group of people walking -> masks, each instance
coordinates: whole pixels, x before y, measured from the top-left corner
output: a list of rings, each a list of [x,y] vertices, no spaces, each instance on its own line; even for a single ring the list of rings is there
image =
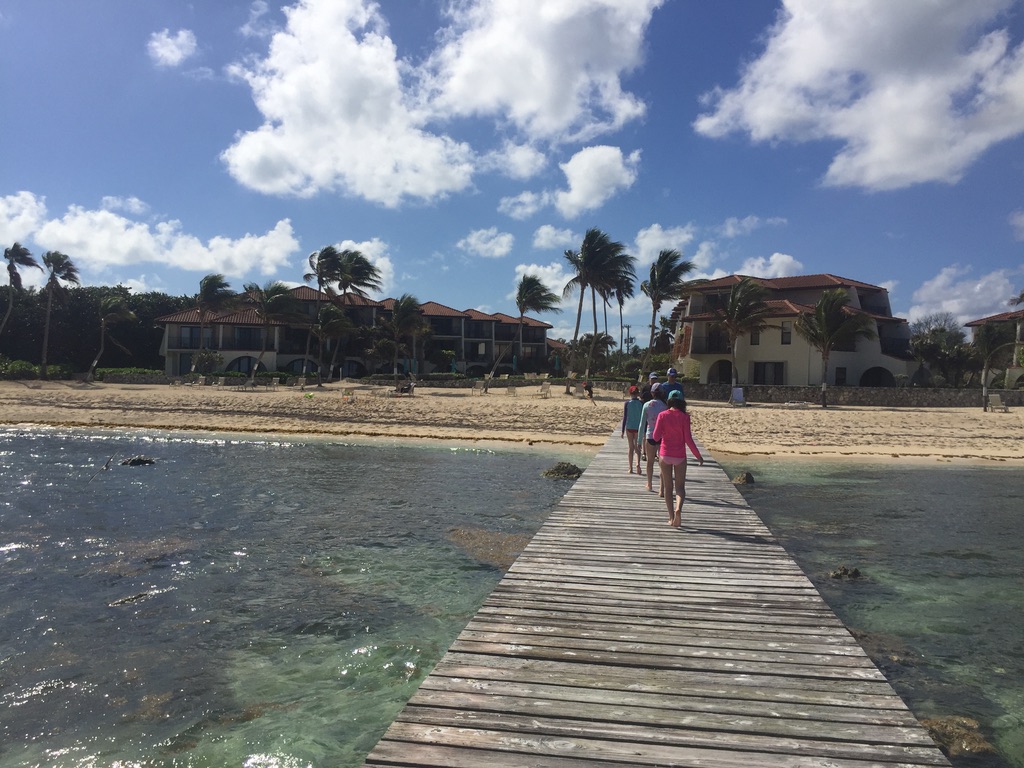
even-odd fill
[[[676,368],[667,370],[667,382],[660,382],[657,373],[651,372],[645,387],[630,386],[630,399],[625,403],[620,436],[629,441],[629,472],[642,476],[641,463],[646,460],[646,489],[653,493],[654,460],[659,464],[660,494],[665,500],[668,513],[668,523],[673,527],[680,528],[682,507],[685,499],[685,486],[688,448],[702,466],[703,458],[692,437],[690,416],[687,412],[683,386],[678,381]]]

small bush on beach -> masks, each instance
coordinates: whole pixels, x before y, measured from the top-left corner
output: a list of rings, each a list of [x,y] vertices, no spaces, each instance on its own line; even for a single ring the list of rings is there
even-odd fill
[[[38,367],[26,361],[18,360],[14,361],[0,361],[0,376],[6,379],[13,380],[21,380],[38,378]]]

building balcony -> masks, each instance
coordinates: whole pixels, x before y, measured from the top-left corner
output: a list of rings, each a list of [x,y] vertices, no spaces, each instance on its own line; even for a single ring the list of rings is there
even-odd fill
[[[730,354],[731,348],[727,339],[702,337],[695,337],[691,339],[690,350],[690,355],[711,354]]]

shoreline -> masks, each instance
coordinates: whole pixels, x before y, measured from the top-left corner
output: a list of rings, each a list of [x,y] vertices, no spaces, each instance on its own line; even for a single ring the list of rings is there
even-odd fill
[[[498,388],[487,395],[473,396],[470,390],[419,387],[413,397],[380,397],[372,393],[379,388],[350,383],[249,392],[211,387],[36,381],[0,381],[0,424],[17,429],[31,426],[95,429],[134,429],[277,436],[298,439],[335,438],[360,442],[428,441],[489,450],[526,449],[593,453],[619,432],[624,401],[612,392],[598,391],[594,402],[564,394],[556,387],[549,398],[539,397],[539,386],[519,386],[515,397]],[[763,403],[739,407],[718,402],[690,401],[695,439],[710,453],[734,464],[745,456],[775,459],[857,461],[915,464],[934,462],[1024,467],[1024,409],[1011,409],[1010,413],[987,413],[978,408],[893,408],[854,406],[791,408]],[[353,398],[343,397],[342,388],[353,391]]]

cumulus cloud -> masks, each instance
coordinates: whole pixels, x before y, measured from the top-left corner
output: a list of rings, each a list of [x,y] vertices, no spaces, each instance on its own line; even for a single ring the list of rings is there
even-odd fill
[[[678,227],[663,228],[660,224],[655,224],[640,230],[635,239],[635,248],[632,254],[636,257],[640,265],[646,265],[653,264],[661,250],[678,250],[685,258],[689,258],[685,251],[686,246],[692,242],[695,236],[695,231],[693,225]]]
[[[1014,288],[1011,272],[1005,270],[998,270],[973,278],[971,267],[955,264],[944,268],[934,277],[922,284],[912,295],[913,304],[908,313],[910,322],[935,313],[951,313],[961,323],[1008,311],[1008,300],[1019,292]]]
[[[468,253],[485,258],[502,258],[510,253],[514,244],[514,235],[504,232],[499,232],[495,226],[490,228],[476,230],[457,242],[457,247]]]
[[[240,28],[240,32],[244,37],[263,38],[268,37],[274,32],[274,26],[265,18],[269,12],[268,3],[264,0],[254,0],[250,6],[249,16],[247,22]]]
[[[620,148],[602,145],[584,148],[560,166],[568,181],[568,189],[554,193],[554,205],[565,218],[572,218],[584,212],[598,208],[622,189],[629,188],[636,181],[640,155],[638,150],[624,156]]]
[[[570,247],[580,239],[571,229],[559,229],[551,225],[542,225],[535,231],[533,239],[533,247],[540,250],[559,249],[565,249]]]
[[[767,258],[759,257],[747,259],[741,266],[738,273],[757,277],[772,278],[792,276],[800,274],[804,269],[803,264],[790,255],[776,252]]]
[[[193,32],[186,29],[179,30],[172,35],[168,29],[163,29],[162,31],[153,33],[148,41],[147,50],[151,59],[155,65],[162,67],[175,67],[180,65],[189,58],[194,55],[197,49],[197,41]]]
[[[1012,45],[1009,31],[995,27],[1014,0],[935,0],[925,3],[866,0],[824,4],[816,0],[785,0],[762,54],[746,67],[736,88],[715,90],[705,96],[706,111],[693,123],[697,131],[713,138],[741,131],[757,142],[838,140],[842,146],[825,174],[824,183],[837,186],[858,186],[873,190],[896,189],[927,181],[955,183],[978,157],[992,145],[1024,132],[1024,48]]]
[[[0,241],[7,247],[15,242],[24,243],[38,228],[45,219],[46,213],[45,198],[39,197],[27,191],[21,191],[12,195],[0,197]]]
[[[644,35],[652,15],[664,0],[581,0],[572,2],[452,2],[448,12],[452,23],[442,47],[431,56],[429,82],[435,108],[449,114],[464,116],[492,116],[509,121],[531,138],[582,141],[616,130],[645,113],[644,103],[621,88],[621,77],[641,65]]]
[[[194,236],[184,232],[179,221],[163,221],[152,225],[134,221],[108,210],[89,210],[73,205],[63,217],[44,222],[34,234],[34,240],[47,250],[58,250],[71,255],[80,269],[101,272],[109,268],[150,263],[187,270],[207,272],[221,272],[230,276],[244,277],[255,271],[268,276],[287,264],[289,257],[298,250],[299,244],[295,237],[289,220],[280,220],[273,229],[262,235],[247,234],[237,239],[217,236],[204,243]]]
[[[242,135],[221,155],[234,179],[262,193],[308,197],[325,190],[354,195],[394,208],[406,199],[434,199],[470,186],[475,154],[468,145],[425,130],[426,116],[403,90],[403,68],[376,5],[347,1],[306,0],[285,10],[288,28],[274,35],[267,57],[261,61],[233,66],[231,73],[247,82],[265,123]]]
[[[267,194],[305,196],[328,192],[357,196],[392,208],[411,200],[431,201],[469,188],[477,171],[496,171],[517,179],[532,178],[547,162],[537,144],[589,140],[643,116],[645,104],[622,88],[621,80],[643,63],[644,36],[653,13],[665,0],[574,0],[570,2],[527,3],[468,0],[446,4],[447,27],[437,33],[438,46],[419,63],[398,51],[379,3],[368,0],[302,0],[283,9],[286,24],[271,37],[266,56],[234,64],[228,72],[249,86],[263,123],[240,134],[221,156],[229,171],[240,184]],[[509,138],[501,147],[473,146],[438,129],[465,118],[492,120]],[[267,4],[255,1],[241,34],[267,36]]]
[[[504,197],[499,202],[498,211],[516,220],[524,220],[534,215],[547,205],[549,197],[546,193],[537,193],[526,191],[516,196]]]

